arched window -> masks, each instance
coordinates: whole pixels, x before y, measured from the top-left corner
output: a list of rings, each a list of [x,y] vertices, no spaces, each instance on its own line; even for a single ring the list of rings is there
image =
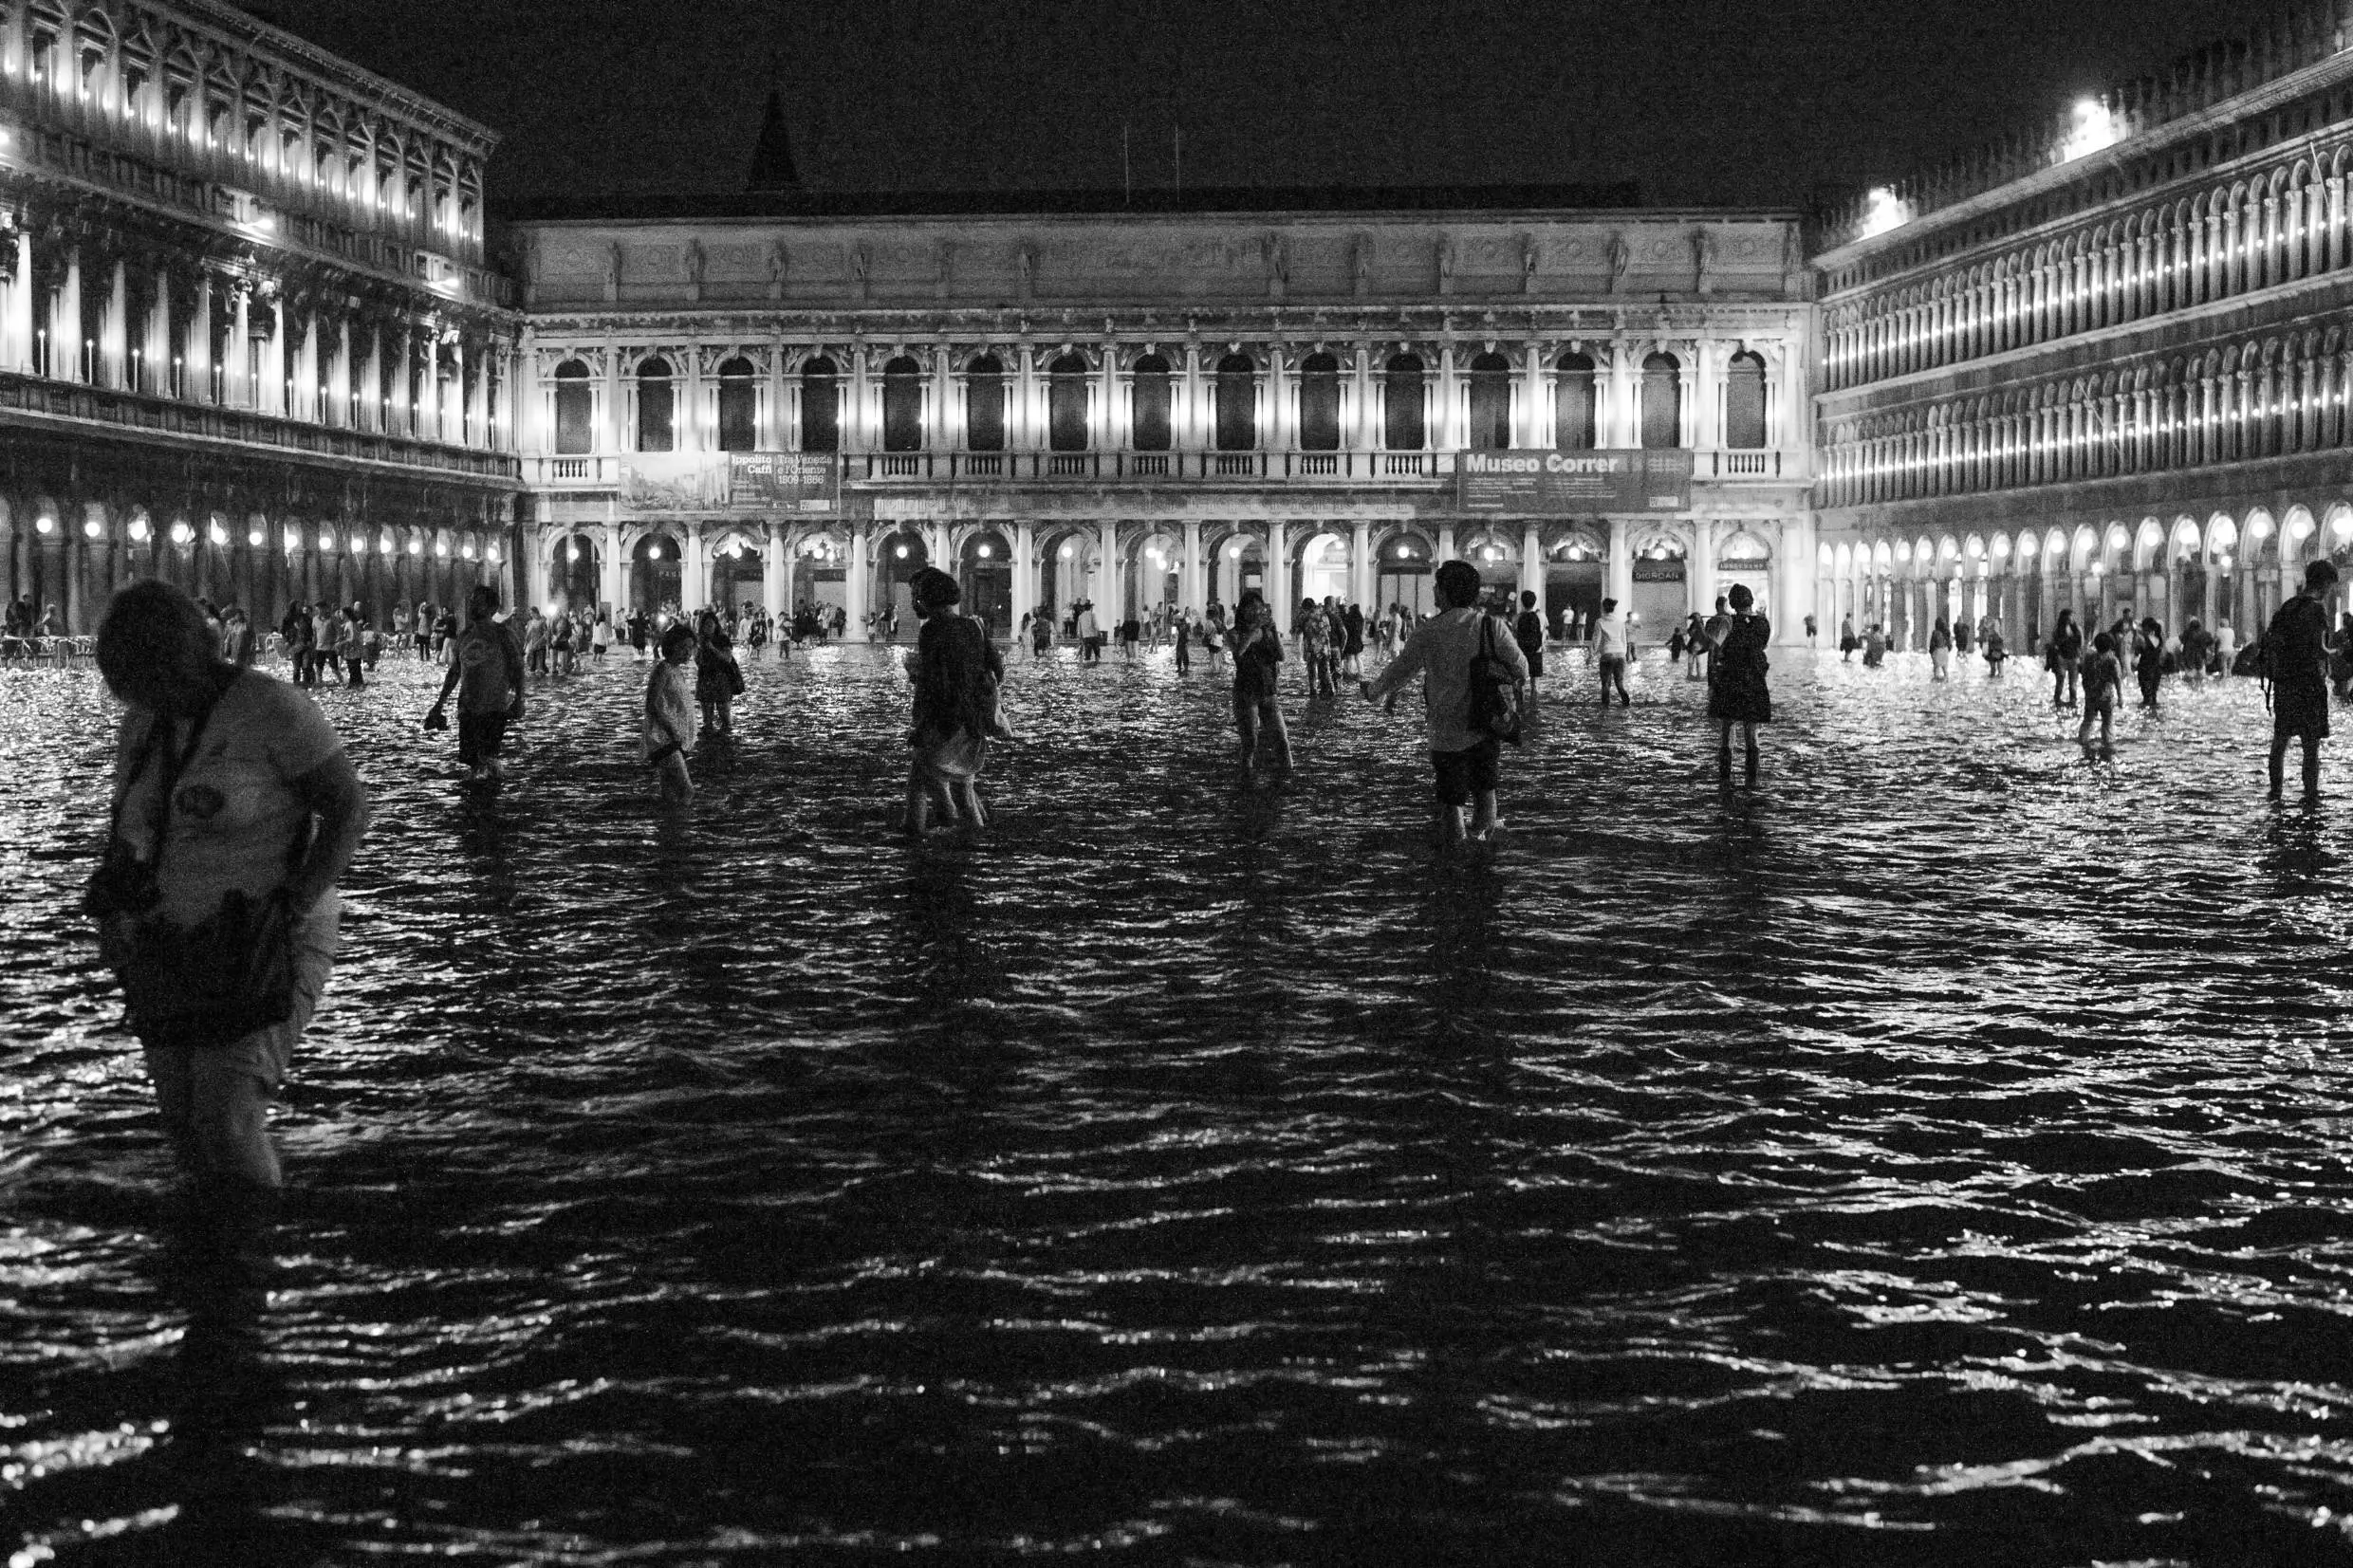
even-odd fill
[[[984,354],[971,362],[966,373],[966,416],[967,447],[973,452],[1000,452],[1005,448],[1005,406],[1004,371],[1001,361],[992,354]]]
[[[1425,445],[1424,366],[1418,356],[1401,353],[1388,360],[1383,372],[1383,447],[1393,451],[1418,451]]]
[[[1674,356],[1662,352],[1649,355],[1643,362],[1640,399],[1641,417],[1640,445],[1644,450],[1673,450],[1680,444],[1680,402],[1679,363]]]
[[[1469,446],[1475,450],[1503,450],[1512,446],[1510,361],[1498,353],[1487,352],[1477,356],[1471,361],[1469,382]]]
[[[1556,444],[1561,451],[1592,451],[1596,445],[1596,364],[1587,355],[1572,352],[1563,356],[1558,364],[1555,384],[1555,415]]]
[[[1725,399],[1725,447],[1732,449],[1760,449],[1766,447],[1766,368],[1762,358],[1752,352],[1735,353],[1727,366]]]
[[[884,452],[915,452],[923,446],[921,376],[917,360],[902,354],[889,360],[882,368],[882,443]]]
[[[818,356],[806,361],[802,370],[802,450],[812,452],[836,452],[840,450],[839,374],[835,363],[829,357]]]
[[[1220,359],[1214,376],[1216,449],[1223,452],[1244,452],[1255,450],[1257,442],[1256,422],[1256,378],[1254,361],[1248,356],[1234,352]]]
[[[1132,370],[1133,446],[1139,452],[1167,452],[1172,446],[1172,396],[1171,368],[1166,359],[1155,353],[1139,360]]]
[[[738,356],[722,362],[719,368],[717,435],[719,450],[729,452],[750,452],[757,448],[757,391],[754,367],[750,360]]]
[[[590,373],[585,364],[574,359],[559,365],[554,374],[555,452],[560,454],[584,454],[594,451],[593,395]]]
[[[1299,377],[1299,420],[1298,442],[1301,450],[1329,452],[1340,447],[1340,387],[1338,360],[1328,352],[1312,354],[1301,362]]]
[[[1059,452],[1075,452],[1088,450],[1088,366],[1084,358],[1074,352],[1060,356],[1048,365],[1049,448]]]
[[[665,360],[654,358],[642,361],[638,369],[638,450],[641,452],[667,452],[673,450],[675,439],[675,400],[671,368]]]

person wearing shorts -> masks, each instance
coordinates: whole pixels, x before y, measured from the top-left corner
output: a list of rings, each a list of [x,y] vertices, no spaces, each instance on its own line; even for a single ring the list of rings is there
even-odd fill
[[[1497,802],[1500,780],[1500,738],[1472,729],[1472,661],[1484,654],[1500,662],[1524,692],[1529,682],[1528,664],[1509,628],[1477,608],[1481,586],[1476,569],[1465,562],[1447,562],[1433,578],[1440,613],[1420,623],[1379,678],[1360,684],[1362,694],[1374,703],[1387,700],[1417,673],[1423,675],[1430,748],[1435,775],[1437,829],[1441,839],[1452,843],[1464,838],[1463,808],[1472,808],[1471,836],[1484,839],[1498,825]]]
[[[188,931],[220,914],[233,899],[285,902],[291,973],[290,1005],[283,1020],[227,1038],[200,1015],[157,1017],[129,1006],[127,1022],[140,1040],[164,1127],[183,1167],[204,1190],[227,1195],[281,1185],[280,1160],[268,1132],[268,1109],[328,978],[336,951],[340,903],[335,888],[367,829],[369,811],[364,790],[336,733],[316,704],[283,682],[220,658],[218,639],[193,600],[178,589],[151,579],[117,593],[98,631],[96,658],[108,687],[125,705],[115,763],[113,827],[105,861],[84,902],[100,922],[100,955],[124,978],[127,1001],[154,988],[151,969],[170,930]]]
[[[476,585],[468,597],[469,627],[456,638],[455,653],[432,712],[442,715],[453,689],[458,692],[458,753],[472,781],[495,780],[503,775],[502,747],[509,723],[524,717],[527,655],[513,628],[496,618],[500,600],[494,586]]]
[[[1254,590],[1244,594],[1236,607],[1233,638],[1233,668],[1232,707],[1238,736],[1244,786],[1254,783],[1262,750],[1279,770],[1288,774],[1292,766],[1288,733],[1279,700],[1278,670],[1283,659],[1282,645],[1269,610],[1261,595]]]

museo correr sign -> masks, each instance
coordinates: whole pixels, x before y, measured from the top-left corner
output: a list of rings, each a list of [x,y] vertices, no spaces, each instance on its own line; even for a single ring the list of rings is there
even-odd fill
[[[1461,512],[1547,515],[1689,510],[1694,455],[1688,449],[1568,452],[1523,450],[1464,451],[1457,456],[1457,507]]]

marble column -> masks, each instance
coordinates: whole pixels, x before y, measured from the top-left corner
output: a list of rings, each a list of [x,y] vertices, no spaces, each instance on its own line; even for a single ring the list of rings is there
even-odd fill
[[[762,524],[763,573],[763,606],[769,617],[777,618],[787,613],[788,600],[786,596],[789,571],[783,531],[779,525],[771,521]]]
[[[709,571],[709,541],[701,521],[692,521],[685,526],[685,539],[680,554],[681,578],[679,599],[681,612],[690,617],[706,606]]]
[[[1106,519],[1101,524],[1093,596],[1099,628],[1108,636],[1125,618],[1125,576],[1120,557],[1118,524],[1115,519]]]
[[[1546,581],[1540,532],[1536,524],[1531,520],[1524,523],[1519,579],[1520,592],[1534,592],[1540,611],[1544,608]]]
[[[1370,524],[1358,520],[1353,528],[1351,554],[1351,600],[1364,609],[1368,616],[1376,610],[1377,578],[1373,557]]]
[[[1035,612],[1038,600],[1039,563],[1037,559],[1033,526],[1027,520],[1015,522],[1011,530],[1010,626],[1018,634],[1023,618]]]
[[[1292,611],[1296,608],[1288,558],[1288,526],[1281,519],[1269,521],[1267,527],[1264,578],[1268,601],[1274,612],[1276,625],[1288,634]]]
[[[865,618],[872,609],[869,588],[869,530],[864,521],[853,521],[848,527],[848,558],[845,575],[847,618],[843,641],[862,643],[868,640]]]
[[[1607,521],[1609,531],[1607,563],[1605,568],[1605,597],[1614,600],[1620,612],[1630,612],[1633,581],[1628,520],[1623,517],[1610,517]]]

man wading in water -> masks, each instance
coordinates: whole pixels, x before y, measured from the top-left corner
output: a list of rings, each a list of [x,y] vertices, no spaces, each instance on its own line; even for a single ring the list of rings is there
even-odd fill
[[[1424,676],[1429,745],[1434,767],[1438,833],[1443,841],[1457,842],[1464,839],[1463,807],[1472,807],[1471,836],[1485,839],[1496,826],[1502,733],[1482,699],[1473,664],[1483,659],[1489,672],[1500,671],[1517,697],[1529,685],[1528,664],[1509,629],[1475,607],[1482,587],[1475,568],[1464,562],[1449,562],[1437,569],[1433,582],[1441,612],[1417,627],[1403,648],[1376,680],[1359,683],[1362,693],[1370,701],[1382,702],[1418,673]],[[1511,704],[1512,728],[1516,730],[1517,701]]]
[[[2335,566],[2325,559],[2307,564],[2303,589],[2280,607],[2270,621],[2262,640],[2263,671],[2270,686],[2273,729],[2269,757],[2269,799],[2275,802],[2282,799],[2285,750],[2291,735],[2302,739],[2304,800],[2309,804],[2319,800],[2320,743],[2329,735],[2328,618],[2321,600],[2339,579]]]

